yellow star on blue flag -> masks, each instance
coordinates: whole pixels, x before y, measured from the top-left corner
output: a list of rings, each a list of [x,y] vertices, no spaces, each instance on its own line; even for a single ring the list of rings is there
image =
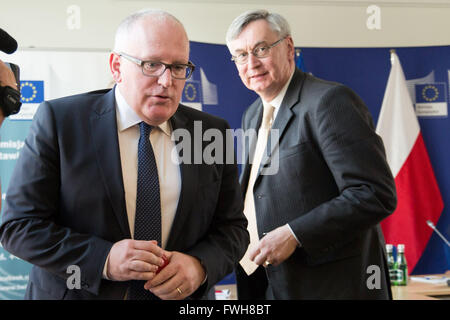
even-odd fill
[[[44,101],[44,81],[34,80],[33,81],[29,80],[21,80],[21,102],[24,103],[40,103]]]
[[[446,87],[445,83],[432,83],[428,84],[416,84],[415,88],[416,90],[416,103],[427,103],[446,102]]]
[[[198,81],[187,81],[183,90],[182,98],[182,102],[194,102],[201,103],[201,93],[200,82]]]

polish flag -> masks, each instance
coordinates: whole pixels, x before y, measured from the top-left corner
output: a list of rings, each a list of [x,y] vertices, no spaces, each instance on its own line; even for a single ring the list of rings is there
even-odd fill
[[[391,52],[391,69],[377,125],[376,131],[381,137],[385,145],[387,160],[395,180],[397,195],[397,207],[393,214],[380,223],[387,243],[394,244],[405,244],[405,255],[407,260],[409,273],[414,269],[422,254],[432,233],[432,229],[428,227],[426,221],[430,220],[436,225],[443,209],[443,202],[428,155],[411,99],[407,88],[404,74],[398,57],[395,52]]]

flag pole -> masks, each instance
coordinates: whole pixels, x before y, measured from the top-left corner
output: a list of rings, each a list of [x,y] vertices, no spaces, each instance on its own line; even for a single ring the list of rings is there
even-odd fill
[[[306,72],[306,69],[304,64],[303,57],[302,49],[298,48],[296,48],[295,51],[295,64],[301,71]]]
[[[393,55],[396,54],[396,49],[391,48],[390,51],[390,57],[391,65],[393,65],[394,59]]]

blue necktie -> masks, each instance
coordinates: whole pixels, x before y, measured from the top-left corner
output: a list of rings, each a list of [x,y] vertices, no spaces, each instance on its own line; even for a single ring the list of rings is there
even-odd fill
[[[161,247],[161,215],[160,192],[158,174],[154,153],[149,138],[150,133],[153,127],[141,121],[140,126],[140,135],[138,147],[138,165],[137,188],[134,234],[134,240],[156,240]],[[144,288],[145,281],[137,281],[132,281],[128,298],[132,300],[153,300],[158,298]]]

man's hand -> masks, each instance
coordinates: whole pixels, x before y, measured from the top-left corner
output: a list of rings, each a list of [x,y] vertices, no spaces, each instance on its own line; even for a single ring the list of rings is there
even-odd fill
[[[197,290],[205,278],[206,274],[204,269],[200,262],[197,258],[178,252],[172,252],[167,266],[151,280],[144,285],[144,288],[151,291],[155,295],[164,300],[180,300],[189,296]]]
[[[107,275],[109,279],[117,281],[138,280],[149,280],[153,278],[158,267],[164,265],[163,254],[168,259],[170,259],[170,253],[164,251],[162,248],[158,247],[156,241],[149,241],[125,239],[114,244],[111,249],[109,255],[107,267]]]
[[[273,230],[263,237],[256,248],[250,252],[249,258],[257,264],[262,266],[266,261],[272,265],[277,266],[292,255],[299,244],[293,235],[288,225],[284,225]]]

